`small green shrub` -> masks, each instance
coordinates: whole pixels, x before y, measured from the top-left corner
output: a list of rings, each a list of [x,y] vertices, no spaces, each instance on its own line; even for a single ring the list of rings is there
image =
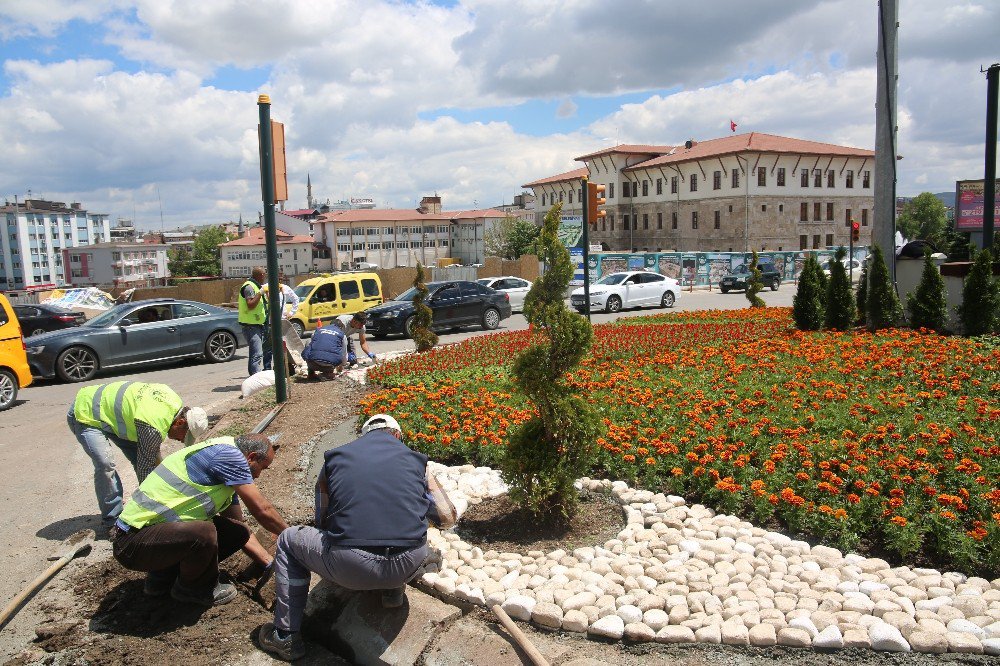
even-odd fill
[[[947,306],[945,285],[939,269],[931,257],[930,248],[925,248],[924,264],[920,282],[915,290],[907,296],[907,307],[910,325],[915,328],[923,328],[930,329],[940,332],[944,331],[947,320]]]
[[[415,309],[412,333],[417,352],[425,352],[431,350],[438,341],[438,337],[431,329],[433,321],[433,312],[426,302],[428,290],[424,283],[425,275],[424,268],[420,262],[417,262],[417,273],[413,285],[417,292],[413,301]]]
[[[867,261],[862,264],[861,274],[856,294],[856,303],[857,325],[865,325],[867,318],[867,303],[868,281],[868,263]]]
[[[750,308],[762,308],[767,306],[764,300],[758,296],[763,287],[761,272],[758,267],[758,256],[756,251],[753,251],[745,296],[750,303]]]
[[[977,336],[997,332],[1000,325],[1000,287],[992,274],[992,253],[988,250],[982,250],[976,254],[973,266],[966,278],[963,287],[963,303],[957,308],[965,336]]]
[[[850,280],[843,262],[846,252],[845,248],[841,247],[836,250],[835,258],[830,262],[830,275],[826,291],[825,323],[826,328],[843,331],[853,327],[856,317],[855,303],[851,288]]]
[[[807,257],[797,285],[797,290],[793,300],[793,318],[798,329],[806,331],[817,331],[821,329],[824,321],[824,311],[822,295],[821,269],[814,255],[810,254]]]
[[[870,261],[867,290],[867,314],[866,321],[868,329],[872,331],[898,326],[903,317],[902,307],[890,277],[881,248],[875,244],[872,249],[872,257]]]

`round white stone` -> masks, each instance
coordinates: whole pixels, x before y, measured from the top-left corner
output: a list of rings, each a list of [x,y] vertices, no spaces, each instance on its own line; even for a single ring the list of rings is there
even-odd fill
[[[607,615],[592,623],[588,629],[588,633],[591,634],[617,640],[621,639],[624,633],[625,623],[619,615]]]

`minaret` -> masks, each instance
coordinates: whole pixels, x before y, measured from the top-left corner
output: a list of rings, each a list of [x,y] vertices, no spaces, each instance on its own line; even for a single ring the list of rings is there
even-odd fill
[[[314,205],[312,193],[311,178],[307,172],[307,209],[314,209]]]

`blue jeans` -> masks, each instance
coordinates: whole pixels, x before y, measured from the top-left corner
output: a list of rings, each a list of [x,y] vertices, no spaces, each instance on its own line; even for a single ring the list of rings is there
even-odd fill
[[[248,372],[250,376],[254,375],[262,370],[263,358],[263,346],[265,331],[265,327],[261,325],[241,324],[242,330],[247,342],[249,351],[248,366]]]
[[[96,495],[103,520],[110,522],[115,521],[123,509],[123,489],[120,477],[117,472],[112,443],[122,451],[134,468],[137,460],[137,448],[136,443],[125,440],[96,428],[81,423],[75,418],[72,408],[67,415],[67,424],[85,451],[94,463],[94,483]]]

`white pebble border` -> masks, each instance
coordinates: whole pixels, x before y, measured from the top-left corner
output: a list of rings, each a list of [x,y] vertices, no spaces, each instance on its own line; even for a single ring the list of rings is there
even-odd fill
[[[443,596],[487,607],[499,603],[510,616],[546,629],[576,632],[606,639],[642,642],[811,647],[829,649],[860,647],[883,651],[937,653],[947,652],[1000,655],[1000,578],[993,581],[930,569],[890,566],[887,562],[795,540],[676,497],[629,488],[626,483],[583,478],[576,487],[609,491],[623,506],[628,523],[616,538],[592,547],[521,554],[486,551],[462,541],[452,530],[428,530],[431,554],[417,580]],[[448,467],[430,462],[431,469],[461,514],[470,505],[507,492],[498,472],[486,467]]]

